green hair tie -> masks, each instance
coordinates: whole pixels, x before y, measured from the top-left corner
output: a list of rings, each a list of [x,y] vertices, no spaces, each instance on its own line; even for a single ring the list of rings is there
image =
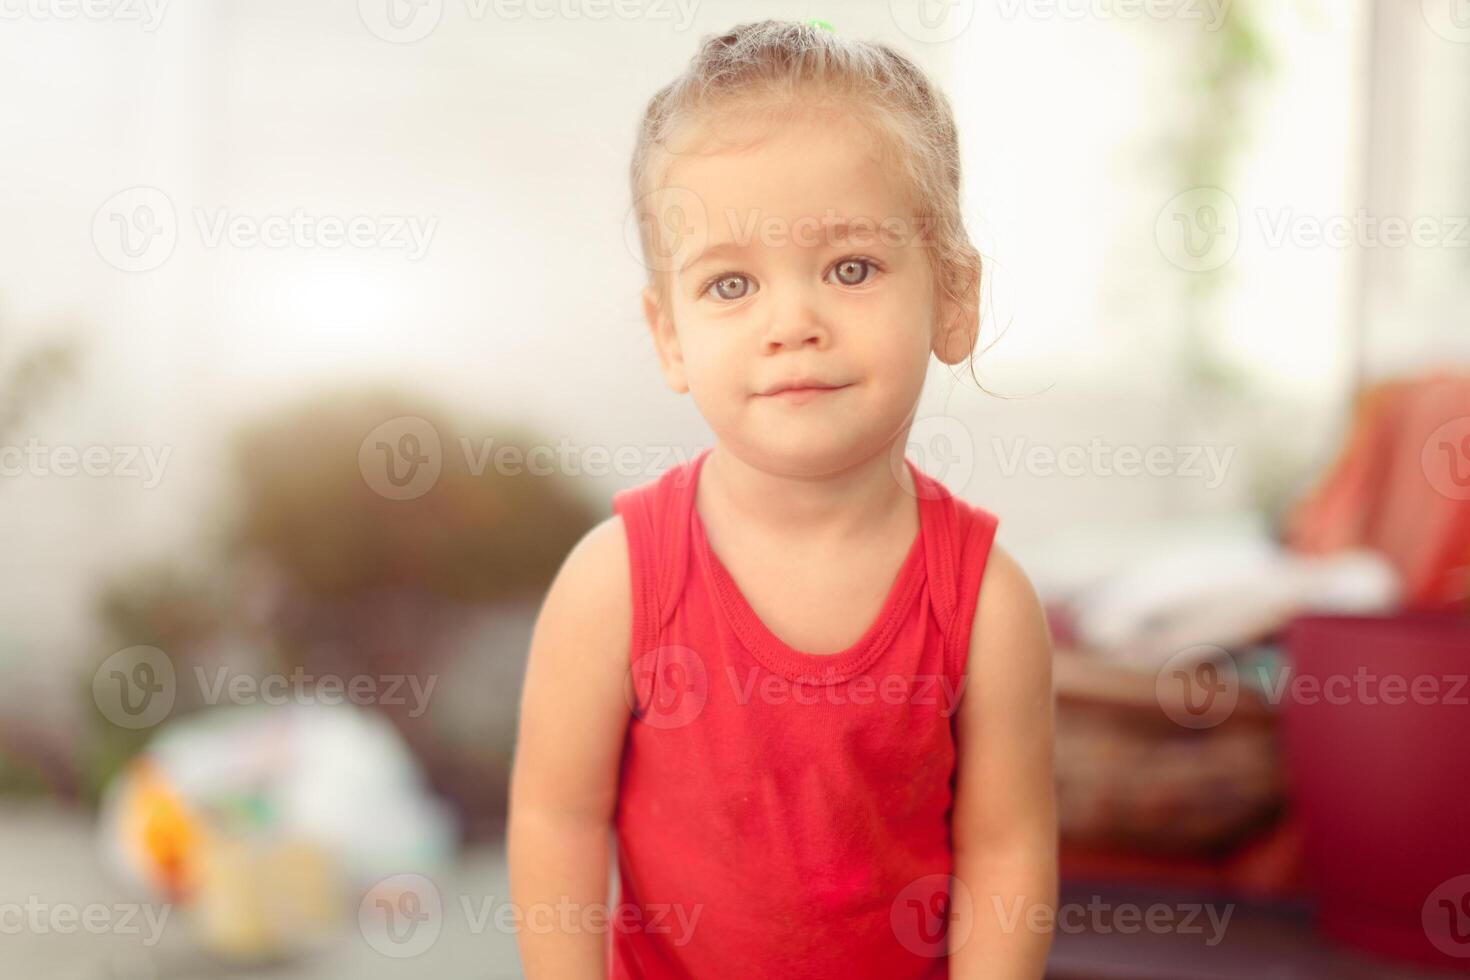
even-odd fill
[[[835,33],[835,30],[829,22],[819,19],[810,19],[805,22],[811,26],[830,33]]]

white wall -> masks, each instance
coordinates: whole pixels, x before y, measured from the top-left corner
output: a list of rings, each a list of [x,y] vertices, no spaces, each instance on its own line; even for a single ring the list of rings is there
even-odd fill
[[[839,31],[887,39],[916,55],[952,94],[964,136],[972,218],[994,271],[993,322],[1010,332],[981,365],[988,388],[1024,399],[999,400],[957,385],[937,363],[921,414],[948,413],[968,428],[975,470],[961,492],[1001,513],[1006,537],[1023,557],[1070,528],[1129,527],[1159,516],[1227,511],[1249,501],[1253,441],[1298,419],[1287,448],[1324,453],[1345,370],[1340,360],[1345,258],[1326,251],[1265,250],[1245,240],[1233,271],[1228,346],[1259,371],[1266,405],[1219,426],[1179,427],[1173,351],[1181,273],[1163,260],[1153,231],[1159,210],[1176,193],[1161,151],[1189,98],[1176,87],[1188,24],[1051,17],[1027,7],[980,4],[969,30],[949,44],[920,44],[896,28],[887,2],[697,4],[695,21],[475,18],[465,0],[447,0],[439,27],[417,44],[389,44],[367,29],[353,1],[221,0],[167,6],[161,26],[23,16],[0,31],[0,360],[27,338],[54,332],[70,317],[90,339],[86,376],[23,432],[48,444],[169,447],[167,478],[150,490],[136,480],[21,476],[0,481],[0,647],[28,664],[92,658],[89,601],[97,574],[187,546],[217,495],[225,492],[222,430],[268,405],[340,378],[382,378],[425,390],[464,414],[531,422],[582,445],[704,444],[708,435],[690,402],[663,389],[636,308],[640,269],[625,243],[626,167],[642,103],[685,62],[704,33],[758,16],[827,17]],[[1310,16],[1271,14],[1285,71],[1255,102],[1262,114],[1253,158],[1233,190],[1244,209],[1259,201],[1341,209],[1351,193],[1358,2],[1308,5]],[[426,256],[416,262],[395,251],[205,247],[195,213],[287,214],[298,207],[316,215],[404,215],[438,222]],[[1207,438],[1240,454],[1222,488],[1176,479],[1006,475],[995,446],[1085,444],[1093,438],[1145,448]],[[138,184],[162,189],[178,214],[178,247],[161,268],[126,274],[104,263],[90,234],[94,214],[115,193]]]

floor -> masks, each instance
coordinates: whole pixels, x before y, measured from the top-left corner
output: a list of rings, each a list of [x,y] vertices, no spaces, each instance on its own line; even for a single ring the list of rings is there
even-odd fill
[[[135,910],[125,918],[113,915],[117,928],[88,931],[73,927],[68,931],[6,928],[8,919],[0,913],[0,978],[32,980],[339,980],[382,980],[431,977],[446,980],[513,980],[521,977],[513,932],[498,930],[485,910],[506,899],[508,888],[504,860],[498,851],[475,852],[464,857],[449,874],[440,879],[443,912],[433,941],[413,949],[411,958],[385,954],[363,940],[357,921],[343,922],[345,939],[314,957],[276,964],[231,966],[199,952],[186,910],[173,910],[162,923],[157,942],[146,941],[149,930],[132,897],[104,870],[89,821],[82,815],[45,808],[11,806],[0,800],[0,910],[32,900],[52,909],[98,907]]]
[[[1427,972],[1328,947],[1314,936],[1305,909],[1205,901],[1198,895],[1071,884],[1062,889],[1062,908],[1074,910],[1058,924],[1048,976],[1049,980],[1388,980],[1428,980],[1457,975]],[[168,919],[157,943],[146,943],[122,929],[20,931],[0,927],[0,977],[43,977],[47,980],[323,980],[422,977],[509,980],[520,977],[513,933],[497,930],[484,911],[505,899],[508,881],[502,855],[497,850],[469,853],[440,879],[443,902],[442,926],[431,941],[409,959],[385,955],[367,942],[342,942],[315,957],[271,966],[229,967],[203,955],[191,944],[186,912]],[[124,906],[131,898],[103,872],[89,823],[81,815],[0,803],[0,906],[38,900],[55,907]],[[1135,908],[1141,917],[1156,905],[1175,918],[1161,929],[1128,928],[1125,912]]]
[[[1266,904],[1136,887],[1067,883],[1061,891],[1062,907],[1076,909],[1071,916],[1087,928],[1057,927],[1047,980],[1234,980],[1437,980],[1468,975],[1423,969],[1332,946],[1315,935],[1307,906],[1296,904]],[[1161,905],[1159,923],[1176,922],[1178,927],[1146,931],[1121,918],[1112,919],[1113,910],[1148,908]]]

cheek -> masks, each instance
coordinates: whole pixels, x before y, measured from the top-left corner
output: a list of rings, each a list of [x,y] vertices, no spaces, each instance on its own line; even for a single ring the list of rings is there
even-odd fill
[[[734,364],[730,344],[717,332],[702,329],[689,331],[680,343],[687,371],[693,384],[712,390],[723,386],[722,379],[730,378]]]
[[[911,373],[925,365],[932,351],[933,333],[933,308],[919,290],[907,290],[873,317],[874,329],[868,332],[873,361],[891,366],[894,370]]]
[[[734,330],[720,330],[712,324],[692,324],[685,320],[686,326],[680,332],[680,350],[690,394],[702,414],[709,418],[728,414],[731,403],[739,399],[743,391],[741,369],[743,361],[736,347]]]

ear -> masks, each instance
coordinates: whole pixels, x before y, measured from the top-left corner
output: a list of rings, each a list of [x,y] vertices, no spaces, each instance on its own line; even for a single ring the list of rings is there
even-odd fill
[[[651,286],[645,286],[641,293],[643,315],[650,331],[664,377],[669,388],[676,393],[687,393],[689,389],[685,375],[682,355],[670,312],[661,305],[658,296]]]
[[[978,340],[979,326],[979,269],[972,273],[968,272],[962,274],[953,295],[940,289],[936,301],[936,318],[934,328],[933,351],[942,363],[952,365],[959,363],[972,353]]]

